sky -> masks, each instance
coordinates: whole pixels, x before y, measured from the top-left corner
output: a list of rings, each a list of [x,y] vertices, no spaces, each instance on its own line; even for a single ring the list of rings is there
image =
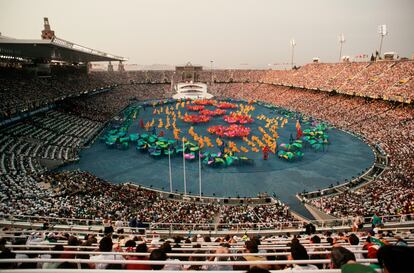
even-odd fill
[[[6,36],[25,39],[38,39],[43,28],[43,17],[47,17],[57,37],[89,47],[129,58],[128,64],[146,65],[157,64],[177,65],[189,62],[209,67],[212,60],[214,68],[265,68],[280,69],[291,60],[290,40],[295,39],[294,58],[295,64],[300,65],[311,62],[313,57],[319,57],[321,62],[337,62],[339,58],[339,47],[338,36],[343,33],[346,40],[343,46],[343,55],[353,57],[360,54],[370,54],[379,49],[380,37],[377,29],[379,25],[386,24],[389,32],[384,38],[382,52],[394,51],[400,56],[412,58],[414,51],[414,0],[292,0],[288,1],[268,0],[122,0],[115,1],[103,0],[72,0],[68,1],[54,0],[0,0],[0,32]]]

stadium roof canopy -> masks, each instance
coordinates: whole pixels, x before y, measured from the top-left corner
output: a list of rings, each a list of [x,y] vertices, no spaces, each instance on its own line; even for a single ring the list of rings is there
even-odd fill
[[[4,36],[0,36],[0,55],[14,57],[18,57],[28,59],[37,59],[41,58],[44,59],[77,63],[82,62],[114,61],[126,61],[127,59],[123,57],[117,56],[100,51],[92,49],[55,37],[50,40],[36,40],[16,39]]]

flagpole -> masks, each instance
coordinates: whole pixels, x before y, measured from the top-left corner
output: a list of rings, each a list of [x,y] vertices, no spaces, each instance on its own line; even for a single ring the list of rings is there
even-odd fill
[[[183,139],[182,143],[183,151],[183,169],[184,185],[184,195],[188,194],[187,193],[186,188],[186,174],[185,159],[185,153],[184,138]]]
[[[201,172],[201,153],[199,150],[199,195],[201,199],[202,193],[202,187]]]
[[[172,187],[172,176],[171,161],[171,155],[170,157],[171,149],[169,144],[168,148],[169,152],[168,154],[169,164],[169,178],[170,188],[170,192],[171,194],[173,190]]]

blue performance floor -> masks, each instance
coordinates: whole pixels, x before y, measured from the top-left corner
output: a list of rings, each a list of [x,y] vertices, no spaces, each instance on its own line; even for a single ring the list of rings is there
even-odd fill
[[[254,159],[254,165],[246,166],[215,168],[202,165],[202,195],[222,197],[254,197],[263,192],[276,196],[289,205],[294,210],[305,215],[309,215],[301,204],[295,199],[295,194],[304,190],[309,191],[325,188],[356,176],[374,163],[374,155],[370,147],[361,140],[345,132],[333,128],[328,130],[330,145],[327,145],[324,151],[315,151],[309,147],[305,147],[303,160],[291,162],[281,160],[271,153],[269,160],[263,161],[262,153],[247,152],[247,156]],[[106,144],[97,140],[91,147],[81,151],[79,162],[61,168],[61,170],[78,169],[90,172],[99,177],[114,183],[130,182],[168,191],[169,185],[168,156],[155,159],[148,154],[137,151],[132,144],[128,150],[109,149]],[[261,133],[256,129],[260,126],[264,128],[265,122],[255,118],[262,114],[268,117],[287,117],[274,110],[255,103],[256,109],[251,116],[256,120],[248,126],[252,129],[250,136],[255,135],[261,138]],[[186,162],[187,193],[199,195],[199,178],[198,160],[191,162]],[[172,156],[173,191],[183,192],[183,161],[181,156]],[[156,127],[161,117],[165,125],[165,113],[154,116],[152,107],[140,111],[139,115],[129,129],[129,133],[144,133],[143,129],[139,128],[140,117],[146,122],[154,118]],[[296,118],[289,118],[288,123],[277,131],[279,135],[278,145],[289,142],[290,135],[296,136]],[[214,145],[216,137],[209,134],[206,130],[210,125],[226,124],[221,117],[215,117],[209,123],[202,125],[193,125],[195,132],[204,136],[208,136]],[[185,123],[177,119],[177,127],[181,128],[186,133],[192,124]],[[167,138],[173,138],[172,130],[163,129]],[[216,153],[220,151],[218,147],[203,149]],[[311,127],[310,123],[301,123],[302,130]],[[242,146],[249,147],[241,140],[231,140]],[[180,108],[182,115],[187,110]]]

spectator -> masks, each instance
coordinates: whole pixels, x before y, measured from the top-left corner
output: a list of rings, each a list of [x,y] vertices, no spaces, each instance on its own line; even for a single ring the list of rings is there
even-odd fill
[[[90,257],[90,261],[95,261],[98,263],[90,264],[91,269],[92,268],[101,269],[105,269],[107,265],[107,264],[98,262],[100,260],[124,260],[124,259],[121,255],[113,254],[102,254]],[[113,243],[111,238],[106,236],[107,237],[102,238],[100,242],[99,243],[99,251],[104,252],[112,252],[113,248]]]
[[[376,273],[376,271],[370,267],[368,266],[356,263],[352,264],[352,263],[348,264],[345,264],[341,269],[341,273]]]
[[[310,238],[310,242],[312,243],[312,248],[309,249],[309,251],[323,251],[323,249],[317,247],[317,245],[321,243],[321,240],[319,236],[317,235],[315,235]],[[310,259],[325,259],[327,258],[326,255],[322,254],[312,254],[311,256],[310,254]],[[323,268],[323,264],[318,264],[314,265],[321,269]],[[314,246],[316,247],[313,247]]]
[[[206,270],[207,268],[206,266],[202,265],[191,265],[186,269],[189,270],[196,270],[194,271]],[[202,256],[190,256],[189,259],[189,261],[205,261],[206,259],[206,257]],[[194,254],[206,254],[202,251],[195,251]]]
[[[165,261],[167,260],[167,256],[165,252],[164,251],[159,249],[156,249],[152,251],[150,255],[149,260],[154,261]],[[165,266],[161,264],[159,265],[152,264],[151,266],[153,270],[162,270],[164,267]]]
[[[52,262],[45,262],[47,263],[43,263],[42,268],[45,269],[54,269],[58,268],[58,266],[62,263]],[[61,257],[65,254],[55,253],[54,253],[50,255],[51,260],[52,259],[56,259],[63,258]],[[64,247],[61,245],[56,245],[51,249],[54,251],[64,251]],[[73,255],[72,259],[74,257]]]
[[[362,228],[363,226],[363,219],[362,217],[358,215],[359,216],[355,216],[353,220],[352,227],[352,232],[356,232]]]
[[[310,222],[306,224],[305,227],[305,232],[308,236],[309,235],[315,234],[316,230],[316,227]]]
[[[309,257],[307,251],[303,245],[299,243],[292,243],[292,244],[290,248],[290,255],[288,259],[291,260],[309,260]],[[314,270],[318,269],[318,267],[314,265],[310,264],[296,264],[292,267],[285,269],[285,271],[298,270]]]
[[[352,252],[345,248],[340,246],[338,247],[333,247],[331,251],[331,269],[339,269],[344,265],[350,263],[355,263],[356,261],[355,255]]]
[[[253,254],[255,253],[259,253],[258,246],[256,240],[250,240],[245,242],[245,253],[249,253]],[[262,256],[258,255],[247,255],[243,257],[246,261],[266,261],[266,258]],[[250,268],[255,267],[259,267],[264,269],[268,269],[269,267],[266,265],[251,265]]]
[[[111,218],[109,216],[103,220],[104,232],[105,235],[110,235],[114,232],[114,228],[113,227]]]
[[[232,265],[223,265],[216,264],[212,265],[207,266],[207,270],[212,271],[229,271],[233,270],[233,269]],[[231,260],[230,257],[224,256],[217,256],[215,257],[210,257],[209,261],[229,261]],[[219,247],[218,247],[215,253],[218,254],[229,254],[229,248],[227,247],[221,246]]]
[[[1,253],[0,254],[0,259],[14,259],[16,256],[16,254],[12,252],[8,249],[2,249]],[[0,268],[3,269],[15,269],[16,267],[16,263],[0,263]]]
[[[384,269],[384,273],[395,273],[406,272],[410,271],[412,264],[411,264],[414,259],[414,250],[412,247],[400,246],[393,246],[389,245],[387,246],[382,246],[378,251],[377,255],[380,266]]]
[[[152,270],[151,265],[139,264],[128,264],[127,266],[126,264],[126,269],[131,270]],[[146,253],[148,252],[148,248],[146,244],[147,243],[141,243],[136,247],[135,252],[138,253]],[[128,256],[127,260],[148,260],[148,257],[144,256]]]
[[[347,247],[349,251],[359,250],[359,243],[360,241],[357,235],[353,233],[347,237],[347,240],[351,247]],[[356,259],[362,259],[364,258],[362,254],[363,253],[354,253]]]
[[[372,217],[371,221],[372,227],[373,229],[379,227],[380,227],[384,224],[382,224],[382,219],[378,216],[379,215],[375,212],[373,216]]]

